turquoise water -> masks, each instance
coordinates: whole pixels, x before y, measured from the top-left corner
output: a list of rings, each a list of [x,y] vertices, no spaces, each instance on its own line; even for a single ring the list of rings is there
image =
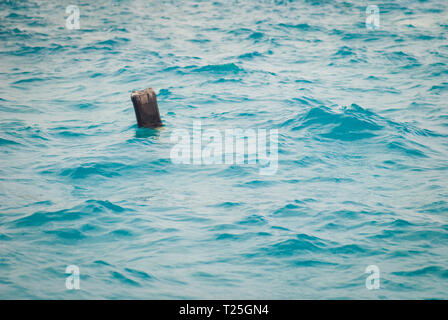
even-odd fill
[[[0,299],[177,298],[365,299],[448,298],[448,156],[448,50],[447,1],[266,1],[134,1],[1,1],[0,12]],[[246,165],[178,165],[170,160],[172,130],[191,128],[194,121],[222,130],[229,128],[279,129],[278,169],[275,175],[261,176],[257,167]],[[137,129],[129,92],[151,86],[155,89],[165,127],[159,130]],[[76,3],[80,10],[80,30],[67,30],[65,7]],[[79,266],[81,290],[67,290],[65,269],[69,265]],[[377,4],[380,9],[380,29],[366,29],[366,5]],[[366,290],[366,266],[375,265],[380,269],[380,290]]]

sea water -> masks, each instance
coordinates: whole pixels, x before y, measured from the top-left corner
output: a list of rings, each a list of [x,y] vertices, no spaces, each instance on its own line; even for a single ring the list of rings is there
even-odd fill
[[[448,109],[448,12],[446,0],[404,1],[276,1],[272,0],[186,1],[11,1],[0,1],[0,299],[126,299],[231,299],[359,299],[448,298]],[[257,164],[177,164],[170,156],[174,129],[191,130],[199,120],[203,128],[228,129],[278,130],[278,168],[272,175],[261,175]],[[164,127],[156,130],[138,129],[129,93],[149,87],[156,91]],[[368,285],[374,269],[376,286]]]

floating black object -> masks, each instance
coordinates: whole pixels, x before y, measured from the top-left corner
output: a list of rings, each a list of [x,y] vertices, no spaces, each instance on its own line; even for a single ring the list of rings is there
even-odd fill
[[[137,120],[138,127],[155,128],[163,126],[160,116],[156,96],[155,91],[151,88],[146,88],[148,89],[137,91],[133,91],[131,94],[131,99],[133,103],[134,108]]]

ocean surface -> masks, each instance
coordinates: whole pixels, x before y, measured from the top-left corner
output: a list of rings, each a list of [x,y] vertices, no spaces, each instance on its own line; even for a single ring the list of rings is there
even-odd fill
[[[448,2],[441,0],[415,1],[280,1],[268,0],[190,1],[0,1],[0,299],[421,299],[448,299]],[[278,129],[278,171],[272,175],[260,175],[257,165],[190,165],[173,163],[170,157],[172,130],[191,129],[194,121],[201,121],[203,128],[253,128]],[[164,128],[156,130],[137,128],[130,92],[149,87],[156,91]],[[365,269],[372,264],[380,269],[380,289],[367,290]],[[78,5],[80,13],[80,30],[66,28],[66,6]],[[366,6],[374,4],[380,7],[380,28],[366,28]],[[80,267],[80,290],[66,289],[67,265]]]

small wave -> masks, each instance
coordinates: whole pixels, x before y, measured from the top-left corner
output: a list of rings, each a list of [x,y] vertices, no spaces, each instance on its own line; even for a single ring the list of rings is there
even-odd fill
[[[187,40],[187,41],[195,43],[208,43],[212,41],[208,39],[191,39]]]
[[[130,268],[125,268],[124,270],[128,273],[134,276],[143,280],[153,280],[154,278],[154,277],[147,273],[143,271],[138,270]]]
[[[352,141],[374,137],[377,131],[381,130],[383,127],[376,122],[374,118],[374,114],[356,105],[353,105],[349,108],[345,108],[343,112],[337,113],[326,107],[316,107],[312,108],[303,115],[300,115],[296,121],[287,121],[283,123],[282,127],[292,125],[291,131],[302,130],[306,128],[312,130],[318,129],[319,133],[319,136],[327,138],[348,141]]]
[[[436,94],[440,94],[444,92],[448,91],[448,82],[443,82],[442,84],[433,86],[429,89],[429,91]]]
[[[253,51],[255,52],[246,53],[238,56],[239,59],[246,60],[253,59],[257,57],[262,57],[263,55],[263,54],[257,51]]]
[[[257,179],[255,180],[247,181],[247,182],[240,184],[239,185],[239,186],[244,187],[256,188],[261,187],[259,188],[266,187],[270,186],[276,183],[273,181],[265,180],[261,180]]]
[[[165,72],[171,72],[173,71],[180,74],[188,74],[192,72],[194,73],[213,74],[219,75],[226,74],[233,74],[244,73],[244,69],[240,67],[234,63],[226,63],[224,64],[213,64],[202,66],[192,65],[183,67],[177,66],[168,67],[162,70]]]
[[[325,241],[317,237],[310,236],[306,234],[298,234],[295,238],[282,241],[276,243],[269,247],[261,249],[261,252],[268,254],[270,256],[294,256],[298,254],[301,254],[313,252],[318,252],[324,250],[328,245]]]
[[[63,240],[76,241],[81,240],[86,238],[86,236],[80,231],[76,229],[70,228],[63,228],[55,230],[45,231],[43,232],[45,233],[54,235]]]
[[[5,234],[1,233],[0,234],[0,241],[8,241],[12,240],[12,237],[9,236]]]
[[[139,282],[134,280],[129,277],[127,277],[121,273],[120,273],[116,271],[111,271],[110,273],[113,279],[117,280],[123,284],[132,286],[136,287],[140,287],[141,285]]]
[[[303,205],[304,204],[296,200],[294,203],[289,203],[282,207],[282,208],[278,209],[273,212],[273,215],[281,217],[285,217],[296,216],[306,214],[306,212],[307,206]]]
[[[39,211],[27,216],[14,221],[14,225],[17,227],[25,227],[40,226],[52,222],[59,222],[80,220],[81,219],[92,214],[105,213],[109,212],[112,213],[117,213],[125,211],[126,209],[108,201],[98,200],[89,200],[82,204],[74,207],[70,209],[66,209],[54,211]]]
[[[86,163],[76,166],[69,168],[63,169],[60,173],[61,176],[67,176],[73,179],[82,179],[86,178],[90,176],[95,176],[112,177],[120,175],[119,170],[127,166],[123,165],[125,164],[114,162],[98,162],[94,163]]]
[[[312,26],[306,23],[293,24],[285,23],[281,23],[277,25],[280,27],[282,27],[288,29],[296,29],[302,31],[320,31],[320,28],[316,26]]]
[[[195,72],[205,73],[218,74],[228,73],[235,74],[242,72],[244,72],[244,70],[233,63],[229,63],[225,64],[207,65],[206,66],[200,67],[199,67],[193,70]]]
[[[253,40],[258,41],[264,38],[265,36],[265,34],[261,32],[253,32],[248,38]]]
[[[5,145],[21,145],[20,143],[13,140],[6,139],[2,138],[0,138],[0,145],[4,146]]]
[[[331,248],[330,251],[331,253],[339,255],[344,255],[369,256],[380,253],[381,252],[373,252],[367,249],[356,244],[346,244],[348,245],[344,245]]]
[[[97,260],[93,262],[93,263],[105,266],[110,266],[112,265],[102,260]]]
[[[113,237],[114,238],[130,237],[134,235],[133,234],[132,231],[125,229],[116,229],[118,230],[114,230],[108,233],[108,235]]]
[[[265,218],[259,215],[252,215],[238,222],[238,225],[264,225],[267,223],[265,219]]]
[[[424,205],[419,208],[419,212],[426,213],[443,214],[447,212],[448,212],[448,202],[446,201],[437,201],[427,204]]]
[[[131,40],[125,37],[115,37],[115,38],[104,40],[97,41],[88,45],[81,49],[81,51],[87,51],[85,52],[96,50],[105,50],[110,51],[118,49],[121,46],[125,44]]]
[[[52,212],[37,212],[30,215],[26,217],[16,220],[15,223],[16,227],[25,227],[40,226],[45,224],[51,221],[68,221],[77,220],[81,218],[87,214],[76,210],[65,209],[61,210]]]
[[[337,266],[338,264],[336,263],[324,261],[314,260],[297,260],[290,263],[293,263],[291,264],[297,267],[311,267],[330,266]]]
[[[344,57],[349,56],[355,56],[356,54],[353,49],[347,46],[344,46],[340,48],[339,49],[334,55],[335,56],[340,56]]]
[[[346,141],[352,141],[371,138],[382,134],[390,136],[391,131],[396,134],[394,140],[388,142],[388,148],[406,152],[412,155],[425,157],[424,152],[419,149],[427,147],[418,144],[406,138],[406,135],[433,137],[441,136],[439,134],[427,129],[421,129],[412,124],[395,122],[363,108],[353,103],[350,107],[344,107],[341,109],[332,109],[323,106],[317,107],[313,107],[304,113],[283,122],[280,126],[286,128],[290,128],[291,131],[306,130],[310,131],[323,138]]]
[[[14,85],[30,83],[38,82],[42,82],[51,80],[55,80],[58,78],[52,77],[46,78],[34,77],[33,78],[29,78],[20,80],[18,80],[12,83]],[[58,79],[60,79],[59,77]]]
[[[398,141],[395,141],[388,143],[387,146],[390,150],[397,151],[401,152],[409,156],[421,157],[425,158],[429,157],[422,151],[417,149],[410,146],[409,143],[406,143]]]
[[[392,274],[399,276],[411,277],[415,277],[431,275],[441,278],[446,279],[448,279],[448,270],[438,266],[429,266],[427,267],[421,268],[409,271],[400,271],[392,272]]]
[[[213,206],[213,207],[222,208],[230,208],[237,207],[242,205],[242,203],[236,202],[227,202],[229,201],[221,203],[220,203]]]
[[[245,232],[247,233],[237,234],[225,233],[219,234],[216,236],[216,240],[220,240],[239,241],[244,241],[248,240],[252,238],[267,237],[271,236],[271,234],[266,232]]]
[[[410,54],[408,54],[402,51],[394,51],[396,52],[386,53],[385,56],[389,61],[395,64],[399,64],[402,67],[408,69],[420,65],[417,58],[416,58]]]

